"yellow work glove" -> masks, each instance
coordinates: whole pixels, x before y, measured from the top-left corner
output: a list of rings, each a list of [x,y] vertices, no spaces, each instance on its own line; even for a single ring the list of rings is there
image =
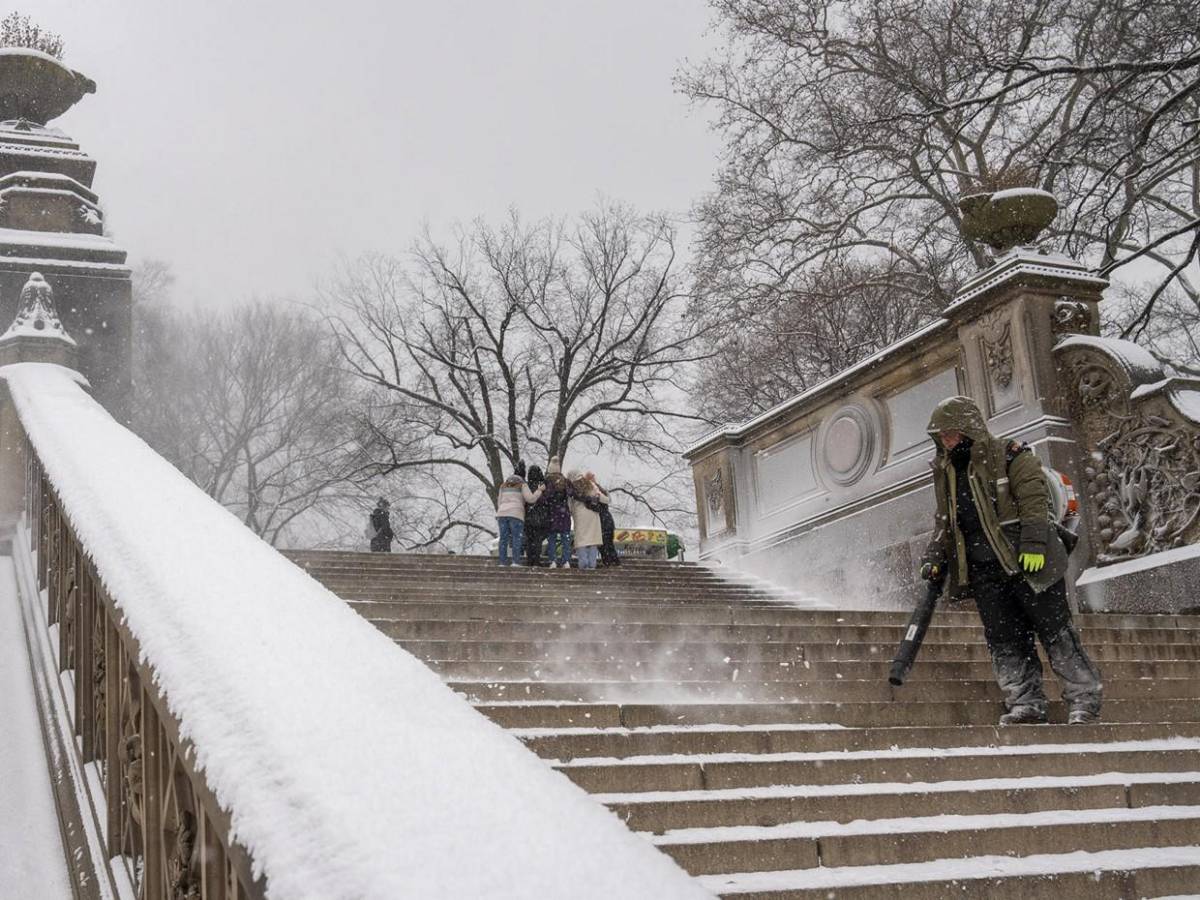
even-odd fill
[[[1021,553],[1019,557],[1019,561],[1024,571],[1032,573],[1040,571],[1045,566],[1045,555],[1041,553]]]

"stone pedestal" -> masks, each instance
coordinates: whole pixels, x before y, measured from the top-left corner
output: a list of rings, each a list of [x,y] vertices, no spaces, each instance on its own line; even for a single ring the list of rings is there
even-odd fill
[[[21,89],[5,92],[0,108],[0,196],[0,328],[5,328],[17,314],[20,292],[34,272],[39,272],[53,290],[62,324],[77,344],[76,368],[87,377],[98,400],[120,421],[128,421],[131,353],[131,281],[125,252],[104,234],[104,213],[92,188],[95,164],[66,134],[45,124],[95,88],[91,81],[43,54],[9,49],[0,54],[0,75]],[[25,362],[36,352],[36,340],[18,351]]]

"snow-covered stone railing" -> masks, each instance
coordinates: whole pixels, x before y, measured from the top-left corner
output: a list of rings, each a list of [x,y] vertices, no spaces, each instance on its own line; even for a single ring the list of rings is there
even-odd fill
[[[62,683],[75,687],[71,719],[79,751],[101,788],[92,817],[100,824],[100,840],[123,879],[101,871],[90,896],[122,895],[122,882],[143,900],[275,898],[659,898],[710,897],[678,867],[442,684],[436,676],[249,530],[116,421],[88,394],[78,374],[53,364],[23,363],[0,368],[0,413],[5,471],[24,466],[24,513],[16,546],[28,536]]]

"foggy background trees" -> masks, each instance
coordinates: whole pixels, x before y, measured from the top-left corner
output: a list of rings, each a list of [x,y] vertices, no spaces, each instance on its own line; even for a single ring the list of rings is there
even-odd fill
[[[729,382],[710,366],[701,386],[709,402],[748,414],[776,402],[782,390],[832,374],[826,354],[779,353],[780,329],[817,335],[834,348],[839,368],[880,348],[897,336],[891,326],[928,318],[949,300],[960,281],[989,262],[987,250],[960,238],[957,197],[978,190],[1028,185],[1054,192],[1062,209],[1046,241],[1105,274],[1124,277],[1123,302],[1105,304],[1110,329],[1196,364],[1200,317],[1200,280],[1196,263],[1200,201],[1200,1],[1119,3],[1108,0],[1020,0],[983,4],[948,1],[714,0],[711,6],[726,42],[712,58],[679,73],[679,89],[715,117],[726,144],[714,191],[699,203],[698,293],[707,299],[699,314],[748,324],[746,333],[718,340],[718,361],[742,364]],[[829,320],[828,292],[813,285],[835,285],[844,305],[881,303],[888,327],[865,315]],[[785,362],[787,377],[756,362],[760,357]]]
[[[352,381],[337,363],[336,348],[322,322],[302,308],[258,302],[244,303],[222,311],[180,310],[169,305],[170,271],[162,263],[150,263],[139,271],[136,283],[133,425],[136,431],[156,450],[259,535],[274,544],[285,545],[302,536],[309,543],[361,532],[357,508],[364,499],[364,445],[356,422]]]

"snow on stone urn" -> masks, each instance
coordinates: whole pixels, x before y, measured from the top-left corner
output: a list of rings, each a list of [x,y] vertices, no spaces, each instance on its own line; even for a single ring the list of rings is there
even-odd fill
[[[63,114],[86,94],[95,92],[96,86],[92,80],[65,65],[53,56],[33,49],[8,47],[0,49],[0,121],[23,120],[42,125]]]
[[[983,243],[1001,253],[1020,245],[1033,243],[1041,232],[1052,223],[1059,207],[1053,195],[1043,190],[1032,188],[1013,188],[992,192],[983,192],[960,197],[959,206],[962,213],[961,230],[966,238]]]

